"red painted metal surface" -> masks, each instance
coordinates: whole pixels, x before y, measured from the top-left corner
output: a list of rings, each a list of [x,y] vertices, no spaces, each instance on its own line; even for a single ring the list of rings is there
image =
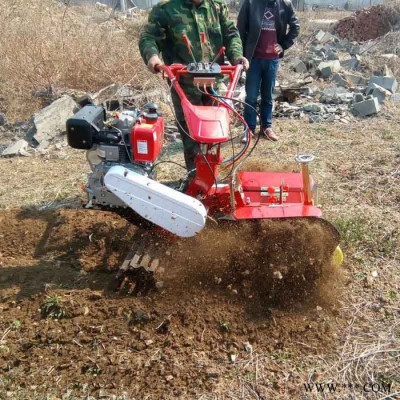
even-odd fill
[[[197,106],[193,105],[185,98],[182,102],[182,107],[191,137],[197,142],[210,144],[226,142],[229,138],[229,129],[230,119],[228,109],[224,106]]]
[[[154,162],[159,155],[163,147],[164,131],[164,121],[163,117],[158,117],[157,120],[148,120],[143,117],[140,123],[135,124],[132,129],[130,140],[131,141],[134,160],[140,162]]]
[[[234,218],[239,220],[246,219],[282,218],[307,217],[321,217],[322,213],[320,209],[315,206],[310,206],[301,204],[265,205],[252,203],[243,207],[236,208],[233,213]]]
[[[173,65],[169,67],[163,66],[159,68],[168,76],[181,99],[186,121],[191,135],[197,142],[205,144],[201,153],[195,158],[196,168],[196,175],[190,184],[186,192],[187,194],[200,199],[208,209],[209,214],[222,213],[238,220],[272,218],[321,217],[322,213],[317,207],[311,204],[304,204],[305,199],[301,172],[239,172],[235,181],[235,192],[231,194],[232,187],[228,184],[216,186],[216,177],[218,173],[218,168],[222,163],[222,158],[220,154],[220,144],[229,140],[229,107],[219,101],[217,106],[195,106],[190,103],[179,84],[179,78],[183,75],[188,73],[186,67],[182,65]],[[226,97],[231,99],[241,72],[242,66],[221,66],[221,74],[229,75],[230,81]],[[311,179],[311,188],[313,183]]]

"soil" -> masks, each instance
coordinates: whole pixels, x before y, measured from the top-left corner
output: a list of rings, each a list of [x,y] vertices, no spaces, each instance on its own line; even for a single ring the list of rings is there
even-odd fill
[[[61,393],[69,391],[75,395],[125,395],[129,398],[168,399],[189,398],[223,389],[225,383],[243,371],[251,376],[254,372],[256,355],[259,351],[272,355],[271,361],[265,366],[269,379],[251,385],[260,394],[268,390],[282,392],[282,370],[275,364],[289,355],[297,358],[318,354],[335,346],[337,329],[335,293],[341,286],[341,274],[339,269],[330,265],[330,254],[336,243],[333,235],[318,222],[280,222],[245,223],[238,229],[209,227],[198,238],[184,241],[170,240],[165,261],[165,285],[162,290],[143,297],[124,296],[114,291],[115,272],[135,239],[146,228],[138,227],[113,212],[78,209],[43,211],[18,209],[0,212],[0,249],[1,277],[0,330],[3,334],[0,349],[0,367],[10,393],[17,389],[33,393]],[[58,320],[45,318],[41,309],[44,301],[56,294],[69,317]],[[301,384],[300,377],[295,374],[289,378],[290,388]]]

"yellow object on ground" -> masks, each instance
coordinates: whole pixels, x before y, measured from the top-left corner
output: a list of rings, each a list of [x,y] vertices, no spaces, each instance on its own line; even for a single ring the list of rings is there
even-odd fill
[[[340,247],[341,246],[337,246],[332,256],[332,260],[335,265],[339,267],[343,263],[344,257],[343,253]]]

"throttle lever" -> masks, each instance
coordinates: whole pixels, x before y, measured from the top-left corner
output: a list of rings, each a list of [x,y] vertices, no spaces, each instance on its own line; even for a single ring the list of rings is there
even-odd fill
[[[210,65],[210,69],[211,69],[213,65],[217,60],[217,59],[225,53],[225,48],[226,50],[225,46],[222,46],[218,53]]]
[[[182,38],[195,64],[197,64],[196,60],[193,54],[191,42],[190,41],[186,34],[182,35]]]

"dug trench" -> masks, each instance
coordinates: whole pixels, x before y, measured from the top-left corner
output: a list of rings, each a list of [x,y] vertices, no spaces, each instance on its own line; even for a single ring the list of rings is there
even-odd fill
[[[226,378],[252,371],[254,364],[248,361],[257,353],[298,357],[315,355],[336,345],[337,299],[342,289],[342,275],[339,269],[331,265],[330,258],[334,245],[330,231],[315,221],[268,221],[225,226],[220,228],[211,225],[196,238],[189,240],[167,240],[164,285],[161,290],[141,297],[126,296],[111,290],[116,270],[142,228],[111,212],[88,210],[63,209],[52,211],[13,210],[0,213],[0,299],[2,343],[0,354],[0,370],[9,380],[10,390],[34,388],[39,393],[59,392],[65,390],[98,394],[99,390],[141,398],[183,398],[222,389]],[[44,317],[40,309],[47,297],[57,295],[66,311],[67,318],[56,320]],[[282,390],[284,371],[271,367],[270,380],[257,383],[259,392],[272,383],[277,391]]]

